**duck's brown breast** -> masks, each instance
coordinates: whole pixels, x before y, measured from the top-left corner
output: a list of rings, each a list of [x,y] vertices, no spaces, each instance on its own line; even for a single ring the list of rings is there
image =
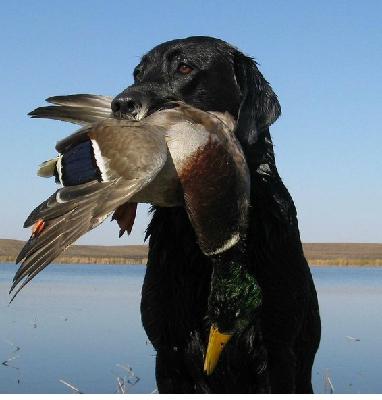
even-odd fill
[[[236,244],[240,237],[246,222],[248,202],[248,189],[246,185],[246,177],[241,176],[241,171],[237,166],[231,153],[217,138],[210,137],[208,141],[204,146],[200,146],[186,161],[178,172],[184,193],[186,206],[201,247],[205,254],[215,254],[226,250]]]

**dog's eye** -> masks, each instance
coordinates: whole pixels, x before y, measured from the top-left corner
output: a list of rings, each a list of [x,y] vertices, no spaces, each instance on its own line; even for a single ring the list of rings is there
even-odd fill
[[[182,74],[186,75],[191,73],[193,70],[194,69],[190,66],[184,63],[181,63],[176,70]]]

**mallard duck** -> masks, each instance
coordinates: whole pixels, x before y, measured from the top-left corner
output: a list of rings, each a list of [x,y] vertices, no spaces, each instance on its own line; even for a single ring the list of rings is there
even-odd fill
[[[53,177],[63,186],[30,214],[25,223],[25,227],[33,226],[32,235],[16,259],[21,265],[14,278],[11,292],[22,282],[11,301],[24,286],[66,248],[83,234],[99,225],[112,213],[120,228],[120,236],[126,231],[130,233],[134,221],[137,202],[146,202],[165,207],[184,205],[196,234],[199,245],[203,252],[214,260],[208,311],[211,327],[210,336],[204,363],[204,372],[208,375],[213,373],[225,344],[235,332],[242,330],[248,325],[261,301],[260,291],[254,278],[246,270],[241,250],[245,235],[249,200],[249,178],[247,166],[242,151],[233,134],[234,122],[229,114],[205,112],[182,103],[171,103],[140,121],[114,118],[110,116],[110,98],[102,96],[85,95],[59,96],[47,99],[54,106],[40,107],[29,114],[34,118],[48,118],[74,122],[85,127],[57,143],[56,148],[59,154],[56,158],[45,162],[38,168],[38,176]]]
[[[99,225],[112,213],[121,228],[120,234],[131,229],[134,220],[136,203],[144,202],[166,207],[184,205],[196,234],[199,245],[204,254],[211,256],[223,253],[237,244],[246,230],[249,199],[249,174],[243,153],[233,134],[234,122],[229,114],[205,112],[182,103],[171,103],[140,121],[110,118],[110,98],[90,95],[59,96],[47,99],[53,106],[41,107],[29,113],[32,117],[58,119],[85,125],[80,130],[56,144],[59,156],[42,164],[37,173],[45,177],[53,176],[63,186],[31,212],[23,227],[33,227],[31,237],[18,256],[16,262],[21,264],[14,278],[11,292],[21,283],[13,297],[35,276],[72,243],[85,233]]]

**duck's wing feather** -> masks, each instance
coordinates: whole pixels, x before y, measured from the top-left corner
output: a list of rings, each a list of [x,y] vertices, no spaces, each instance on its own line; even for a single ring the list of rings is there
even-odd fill
[[[45,100],[54,105],[36,108],[28,114],[33,118],[45,118],[66,121],[82,125],[94,123],[111,116],[111,107],[112,97],[106,96],[86,94],[75,94],[77,95],[57,96],[51,97]]]
[[[62,105],[74,107],[101,108],[108,109],[110,112],[110,106],[113,99],[111,96],[98,95],[90,94],[75,94],[73,95],[69,95],[53,96],[46,99],[47,102],[53,104],[58,105]]]
[[[167,160],[167,148],[163,137],[152,127],[148,129],[140,124],[126,131],[126,123],[117,121],[108,121],[85,131],[93,141],[97,143],[99,151],[98,157],[104,161],[105,171],[108,179],[102,182],[92,181],[78,185],[63,187],[36,208],[29,216],[25,222],[24,226],[29,227],[35,224],[42,226],[40,230],[34,232],[17,257],[17,263],[22,262],[15,276],[11,292],[20,284],[11,301],[27,283],[50,263],[71,244],[84,234],[98,225],[119,206],[127,201],[155,178]],[[135,150],[130,147],[134,146]]]

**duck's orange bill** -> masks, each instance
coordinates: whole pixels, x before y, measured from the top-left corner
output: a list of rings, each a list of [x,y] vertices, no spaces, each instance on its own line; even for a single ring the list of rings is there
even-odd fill
[[[32,232],[32,237],[34,237],[38,235],[42,232],[45,227],[45,221],[41,219],[40,219],[33,225]]]
[[[225,346],[232,336],[232,335],[228,334],[220,333],[216,326],[212,325],[210,329],[209,340],[207,348],[204,365],[204,371],[207,375],[211,375],[215,369],[220,357],[221,353]]]

